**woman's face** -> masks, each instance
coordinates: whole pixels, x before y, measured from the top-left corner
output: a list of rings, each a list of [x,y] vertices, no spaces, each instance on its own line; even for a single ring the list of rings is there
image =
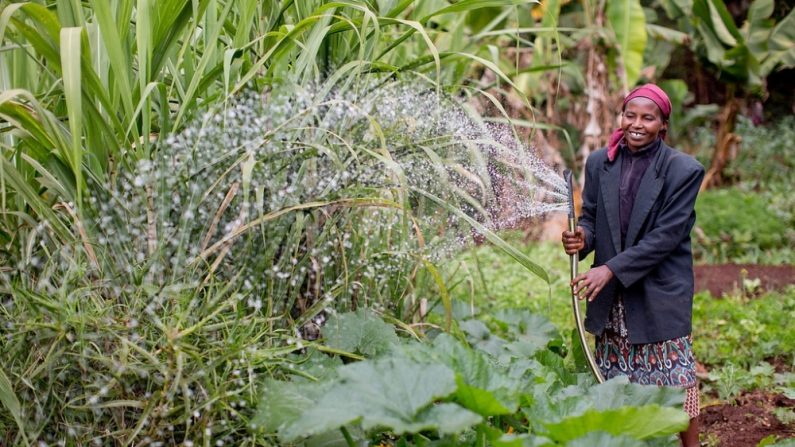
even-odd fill
[[[656,140],[661,130],[667,129],[667,123],[663,120],[661,111],[657,105],[651,100],[647,98],[639,97],[633,99],[627,103],[621,117],[621,127],[624,132],[624,138],[630,150],[635,151],[640,149]]]

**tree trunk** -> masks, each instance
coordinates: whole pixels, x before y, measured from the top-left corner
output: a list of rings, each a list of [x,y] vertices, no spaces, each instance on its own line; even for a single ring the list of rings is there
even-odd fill
[[[736,121],[739,110],[739,102],[734,95],[734,87],[730,86],[728,90],[727,100],[719,116],[719,126],[716,138],[715,146],[709,168],[702,183],[702,190],[724,184],[723,170],[735,155],[733,150],[738,142],[738,137],[734,132],[736,125]]]

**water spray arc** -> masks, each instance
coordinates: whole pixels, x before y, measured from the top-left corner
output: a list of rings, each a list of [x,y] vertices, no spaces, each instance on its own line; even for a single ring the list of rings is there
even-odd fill
[[[579,300],[572,287],[571,295],[573,312],[579,339],[589,367],[592,372],[599,383],[604,382],[604,378],[598,368],[595,361],[593,354],[589,348],[586,338],[579,304]],[[566,168],[563,174],[567,186],[569,211],[568,216],[568,229],[572,232],[576,231],[576,217],[573,198],[572,172]],[[575,253],[570,256],[570,279],[573,281],[578,274],[579,255]]]

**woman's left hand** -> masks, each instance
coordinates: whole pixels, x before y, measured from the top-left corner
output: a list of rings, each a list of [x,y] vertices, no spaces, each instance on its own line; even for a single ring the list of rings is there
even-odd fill
[[[587,298],[588,302],[592,302],[598,295],[609,281],[614,277],[613,272],[605,265],[603,265],[592,269],[585,273],[579,275],[570,283],[573,289],[573,293],[581,300]]]

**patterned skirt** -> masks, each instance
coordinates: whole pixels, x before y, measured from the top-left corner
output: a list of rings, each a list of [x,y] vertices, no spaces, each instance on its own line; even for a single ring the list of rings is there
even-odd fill
[[[605,331],[596,338],[596,362],[606,380],[621,375],[627,376],[632,383],[651,385],[680,387],[686,389],[685,410],[691,418],[697,417],[699,413],[699,396],[696,378],[696,368],[692,347],[692,339],[690,335],[670,340],[646,344],[630,344],[625,324],[623,300],[619,297],[612,309]]]

